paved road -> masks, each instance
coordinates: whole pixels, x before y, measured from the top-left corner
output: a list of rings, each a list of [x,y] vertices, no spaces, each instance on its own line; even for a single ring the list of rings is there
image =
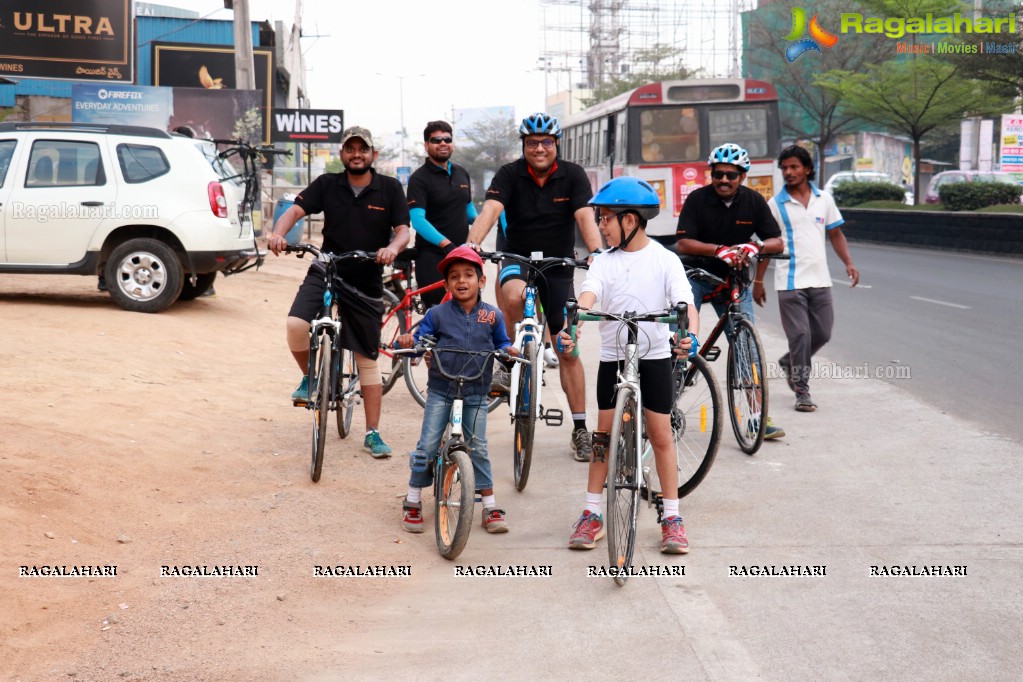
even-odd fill
[[[1019,365],[1023,341],[1023,260],[854,243],[851,247],[861,275],[861,287],[849,289],[841,262],[829,251],[835,281],[836,323],[832,341],[822,352],[844,370],[868,367],[872,374],[950,415],[969,420],[985,431],[1023,442],[1023,421],[1019,417],[1020,400],[1016,382],[1011,379]],[[758,324],[782,336],[774,293],[769,284],[768,308],[758,310]]]
[[[814,392],[822,408],[812,415],[791,411],[784,382],[773,379],[770,389],[778,399],[775,419],[789,434],[749,458],[727,436],[707,481],[681,504],[693,550],[684,558],[667,558],[656,552],[659,535],[652,510],[642,509],[637,565],[684,565],[683,577],[634,578],[620,589],[607,578],[586,578],[587,566],[605,564],[605,544],[590,552],[572,552],[564,546],[582,504],[586,468],[569,457],[569,428],[538,428],[536,457],[527,490],[516,494],[511,483],[510,434],[506,418],[492,414],[489,436],[499,502],[509,511],[510,534],[490,537],[475,527],[464,553],[455,564],[439,559],[416,569],[416,589],[400,589],[336,646],[350,667],[322,671],[316,678],[393,676],[397,672],[437,679],[616,679],[627,675],[680,676],[693,680],[912,679],[959,680],[1015,680],[1023,663],[1020,576],[1023,572],[1023,534],[1019,526],[1018,444],[985,436],[970,423],[921,401],[904,385],[919,380],[916,368],[912,379],[891,385],[878,380],[838,379],[820,382]],[[552,578],[456,578],[455,566],[511,565],[552,566]],[[733,567],[825,566],[826,575],[813,577],[730,576]],[[966,572],[966,576],[871,576],[871,570],[892,566],[938,566]],[[783,353],[784,341],[768,327],[762,333],[770,358]],[[549,372],[545,403],[560,403],[558,379]],[[586,367],[596,366],[596,347],[583,344]]]

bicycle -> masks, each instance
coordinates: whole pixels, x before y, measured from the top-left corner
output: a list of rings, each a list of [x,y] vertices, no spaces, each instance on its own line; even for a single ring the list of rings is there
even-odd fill
[[[536,251],[529,257],[507,252],[496,251],[489,253],[480,252],[481,258],[499,264],[505,259],[514,261],[524,266],[527,276],[524,297],[523,319],[515,323],[513,345],[520,350],[520,357],[530,362],[512,365],[509,397],[509,414],[514,427],[513,452],[515,488],[521,492],[526,486],[530,472],[536,422],[541,419],[549,426],[560,426],[563,422],[563,412],[559,408],[544,409],[541,400],[545,363],[540,358],[543,351],[545,321],[539,306],[539,298],[536,280],[547,270],[564,267],[587,269],[587,261],[564,257],[543,257],[542,253]]]
[[[752,323],[740,309],[739,301],[749,284],[746,280],[745,266],[738,264],[732,266],[725,281],[700,268],[686,267],[687,277],[716,285],[716,289],[704,297],[705,302],[727,302],[728,306],[702,344],[699,355],[708,361],[717,360],[721,350],[715,345],[722,333],[726,334],[729,344],[726,362],[726,382],[730,422],[739,446],[745,454],[754,455],[762,445],[767,426],[768,392],[765,355],[759,335]]]
[[[652,481],[646,481],[650,466],[642,466],[641,454],[650,446],[644,447],[645,432],[640,383],[638,348],[639,322],[651,322],[677,324],[684,335],[688,319],[688,306],[683,302],[670,310],[643,313],[629,312],[618,314],[591,309],[583,313],[575,300],[570,300],[566,309],[570,336],[575,342],[578,321],[593,321],[612,320],[621,322],[627,329],[624,369],[618,374],[613,422],[607,448],[608,470],[606,482],[607,496],[606,518],[609,561],[615,583],[624,585],[630,574],[635,546],[640,492],[646,486],[648,505],[657,505],[659,522],[663,511]],[[713,459],[712,451],[701,474],[706,474]]]
[[[455,391],[447,429],[441,441],[436,457],[429,463],[434,473],[436,545],[442,557],[453,560],[460,555],[468,539],[472,525],[474,506],[476,500],[475,477],[470,455],[470,443],[465,442],[462,422],[463,404],[462,390],[465,384],[479,381],[485,373],[491,357],[519,361],[500,350],[474,351],[452,348],[436,348],[433,337],[424,337],[418,345],[410,349],[398,349],[393,353],[407,357],[416,354],[431,353],[433,364],[444,378],[454,383]],[[460,372],[450,373],[443,367],[441,356],[448,353],[468,356]],[[460,373],[476,361],[480,370],[472,375]]]
[[[337,264],[348,261],[375,262],[375,255],[364,251],[351,251],[336,255],[326,252],[311,244],[300,243],[286,246],[284,252],[298,253],[301,258],[308,252],[324,264],[326,287],[319,316],[311,322],[308,375],[309,399],[303,404],[296,401],[297,406],[303,406],[312,411],[314,417],[310,474],[313,482],[318,482],[321,476],[329,411],[335,411],[339,436],[344,439],[349,435],[355,406],[360,400],[359,378],[353,350],[340,347],[340,333],[342,326],[338,311],[339,293],[344,283],[337,273]]]
[[[426,310],[421,298],[422,294],[444,288],[443,280],[421,287],[416,287],[412,280],[412,261],[417,256],[414,247],[402,251],[395,260],[396,265],[391,273],[386,276],[384,295],[386,310],[382,323],[380,350],[382,356],[381,369],[384,381],[384,394],[397,383],[398,378],[403,377],[407,388],[414,399],[420,406],[425,406],[427,397],[427,365],[421,358],[393,352],[395,338],[406,333],[414,333],[420,321],[413,322],[413,314],[423,315]],[[501,393],[491,394],[488,404],[488,412],[493,412],[503,400]],[[446,293],[441,302],[451,300]]]

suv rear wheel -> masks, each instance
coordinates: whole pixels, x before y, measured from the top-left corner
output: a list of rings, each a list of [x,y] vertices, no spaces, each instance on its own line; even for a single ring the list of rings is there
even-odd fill
[[[213,284],[218,272],[213,272],[196,275],[196,282],[194,286],[190,283],[191,275],[185,275],[183,285],[178,300],[183,301],[188,301],[193,300],[207,291]]]
[[[182,290],[184,279],[180,261],[172,249],[161,241],[145,238],[127,240],[115,248],[107,261],[104,272],[107,286],[114,301],[123,309],[135,312],[155,313],[164,310],[177,300]]]

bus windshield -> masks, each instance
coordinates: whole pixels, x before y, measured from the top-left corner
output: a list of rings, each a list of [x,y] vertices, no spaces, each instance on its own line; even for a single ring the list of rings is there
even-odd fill
[[[733,105],[709,108],[708,112],[709,142],[711,149],[726,143],[734,143],[746,149],[751,158],[763,158],[771,155],[768,145],[770,138],[768,127],[768,109],[762,104],[749,106]]]

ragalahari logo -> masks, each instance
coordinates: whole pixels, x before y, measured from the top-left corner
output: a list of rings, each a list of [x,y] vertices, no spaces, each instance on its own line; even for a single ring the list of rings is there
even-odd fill
[[[787,47],[785,54],[788,62],[792,62],[806,52],[814,50],[822,54],[822,48],[830,48],[838,42],[838,37],[822,28],[818,22],[818,15],[815,14],[811,20],[807,23],[807,13],[802,7],[792,7],[792,30],[784,39],[788,41],[796,41]],[[810,37],[802,38],[807,31]]]

